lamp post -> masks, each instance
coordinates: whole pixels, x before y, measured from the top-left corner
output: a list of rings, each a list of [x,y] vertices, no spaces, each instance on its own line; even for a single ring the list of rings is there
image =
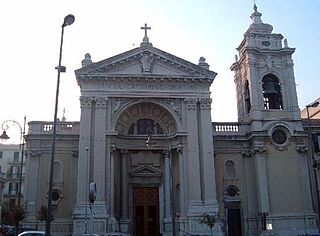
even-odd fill
[[[89,180],[89,152],[88,154],[89,148],[87,147],[85,148],[87,156],[87,160],[86,177],[85,187],[86,189],[86,195],[85,212],[85,234],[87,233],[88,223],[87,211],[88,197]]]
[[[69,14],[64,19],[64,21],[61,27],[61,38],[60,45],[59,60],[58,67],[56,67],[57,71],[57,86],[56,88],[55,107],[53,124],[52,137],[52,146],[50,163],[49,178],[48,197],[47,212],[46,231],[46,235],[49,236],[51,235],[51,223],[52,199],[53,179],[54,163],[55,153],[56,131],[57,122],[58,102],[59,93],[60,77],[60,73],[66,71],[66,68],[63,66],[61,66],[62,54],[63,39],[64,33],[64,28],[69,25],[70,25],[74,22],[75,18],[73,15]]]
[[[174,236],[176,235],[175,226],[175,212],[174,185],[173,165],[172,149],[171,138],[171,132],[170,127],[171,123],[170,121],[168,125],[167,144],[167,153],[169,160],[169,164],[170,192],[171,197],[170,200],[171,215],[172,227],[172,235]],[[146,147],[148,147],[151,145],[156,143],[152,138],[152,136],[153,132],[151,132],[151,128],[153,131],[155,127],[154,125],[152,126],[147,128],[147,134],[148,134],[146,142]]]
[[[14,124],[18,126],[20,130],[20,144],[21,154],[20,167],[20,171],[18,172],[19,176],[18,196],[18,207],[20,207],[21,201],[21,190],[22,180],[22,176],[24,153],[24,144],[25,144],[24,140],[26,121],[26,116],[24,116],[24,120],[23,129],[21,126],[17,121],[13,120],[8,120],[3,122],[2,125],[3,132],[0,136],[0,139],[2,139],[6,140],[10,138],[7,134],[6,131],[9,127],[9,123]],[[16,226],[16,234],[18,234],[19,223],[19,219],[17,219]]]
[[[313,168],[314,174],[314,182],[316,194],[316,200],[317,204],[315,205],[317,206],[316,208],[318,215],[318,229],[320,233],[320,211],[319,200],[320,202],[319,190],[317,174],[317,164],[314,157],[314,147],[312,143],[312,139],[311,122],[309,111],[309,108],[314,108],[318,106],[319,104],[319,102],[317,101],[310,104],[306,105],[307,116],[308,128],[308,142],[309,152],[309,156],[311,163],[311,167]]]

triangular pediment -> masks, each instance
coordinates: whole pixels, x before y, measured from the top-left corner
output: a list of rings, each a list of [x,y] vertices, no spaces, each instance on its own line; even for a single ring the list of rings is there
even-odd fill
[[[199,78],[213,80],[216,75],[216,73],[202,66],[197,65],[180,58],[156,48],[151,46],[141,46],[110,58],[94,63],[89,60],[86,62],[82,68],[75,71],[78,79],[94,77],[106,77],[104,78],[113,77],[133,77],[131,78],[140,77],[158,77],[163,78],[167,77],[174,78],[182,78],[186,79],[191,78]]]
[[[155,176],[161,176],[162,174],[161,170],[157,168],[150,165],[141,165],[133,170],[130,174],[132,176],[141,177],[145,177],[150,176],[148,177]]]

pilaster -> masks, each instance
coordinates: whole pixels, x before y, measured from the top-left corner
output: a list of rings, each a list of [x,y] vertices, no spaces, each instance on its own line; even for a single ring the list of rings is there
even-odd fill
[[[88,183],[88,179],[89,173],[88,172],[90,160],[90,154],[88,151],[90,147],[90,139],[91,141],[90,134],[91,122],[92,122],[91,118],[92,108],[92,97],[80,97],[81,107],[81,117],[80,128],[79,151],[78,168],[77,195],[77,204],[86,204],[86,191],[87,187],[83,183]],[[88,173],[85,175],[81,173]]]
[[[211,98],[203,98],[199,100],[200,107],[199,124],[199,134],[201,142],[199,142],[200,149],[202,153],[200,153],[200,158],[202,158],[201,165],[202,163],[202,171],[203,179],[202,177],[203,185],[203,201],[205,205],[205,211],[209,213],[216,213],[218,210],[216,195],[215,167],[214,164],[213,138],[212,130],[211,113],[210,115],[211,109]]]
[[[39,185],[39,157],[41,156],[41,152],[38,152],[28,151],[28,158],[26,164],[26,173],[28,173],[27,177],[25,180],[25,186],[34,186],[31,188],[25,188],[25,199],[27,204],[28,218],[30,220],[36,220],[37,216],[38,207],[41,207],[37,205],[38,201],[39,189],[38,191]]]
[[[91,143],[91,135],[92,113],[92,104],[93,100],[92,97],[86,97],[82,96],[80,99],[81,109],[80,135],[79,142],[79,150],[77,182],[77,199],[75,208],[73,214],[73,229],[74,227],[73,235],[75,236],[82,235],[85,231],[89,229],[88,221],[90,213],[89,209],[88,198],[89,179],[90,171],[91,149],[90,147]]]
[[[187,165],[189,170],[189,190],[188,209],[188,213],[193,214],[199,212],[199,207],[202,207],[201,190],[200,165],[199,160],[199,146],[198,125],[197,106],[198,102],[198,98],[189,98],[184,100],[186,113],[186,119],[187,131],[188,135],[187,140],[188,150],[187,148],[188,156],[188,161]]]
[[[120,231],[124,233],[128,233],[129,229],[129,224],[128,207],[128,203],[129,199],[128,194],[128,169],[127,165],[129,153],[128,150],[122,150],[121,153],[121,212],[120,227]]]
[[[97,190],[96,201],[102,202],[106,202],[105,194],[106,188],[105,190],[106,174],[105,176],[106,170],[106,155],[105,151],[106,137],[106,117],[107,99],[101,97],[99,98],[95,98],[95,108],[94,123],[93,128],[94,126],[93,154],[93,165],[91,168],[93,179],[97,186]]]
[[[263,145],[255,145],[252,149],[252,153],[254,157],[255,161],[256,176],[257,182],[256,180],[257,185],[258,199],[258,205],[259,213],[268,213],[270,212],[269,191],[268,176],[267,169],[267,162],[266,147]]]

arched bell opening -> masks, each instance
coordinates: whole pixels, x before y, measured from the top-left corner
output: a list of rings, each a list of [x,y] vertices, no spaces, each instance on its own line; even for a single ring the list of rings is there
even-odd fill
[[[262,82],[263,95],[264,105],[265,110],[274,109],[282,110],[283,108],[283,103],[281,90],[281,86],[279,80],[275,75],[271,74],[268,74],[263,77]]]
[[[251,108],[251,103],[250,94],[249,83],[247,79],[244,84],[244,89],[243,93],[244,97],[245,109],[246,114],[248,114],[250,112]]]

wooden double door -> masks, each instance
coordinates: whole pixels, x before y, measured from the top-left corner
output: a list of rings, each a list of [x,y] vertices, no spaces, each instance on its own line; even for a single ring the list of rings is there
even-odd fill
[[[133,189],[134,215],[134,229],[133,236],[160,236],[159,217],[159,189],[156,187],[136,187]]]

